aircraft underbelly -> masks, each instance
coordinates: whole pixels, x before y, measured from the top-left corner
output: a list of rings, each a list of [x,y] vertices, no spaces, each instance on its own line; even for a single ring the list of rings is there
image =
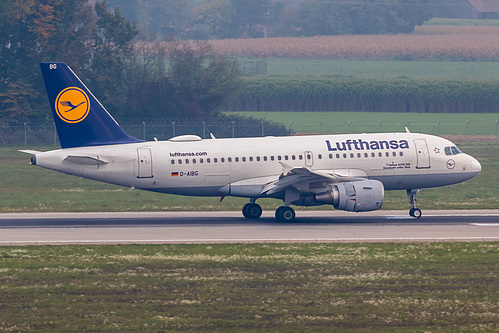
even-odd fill
[[[371,179],[377,180],[382,182],[386,190],[399,190],[419,188],[427,188],[445,186],[462,182],[470,179],[477,175],[476,171],[466,173],[446,173],[424,174],[418,174],[416,175],[412,174],[401,176],[386,175],[384,176],[381,175],[369,177]]]

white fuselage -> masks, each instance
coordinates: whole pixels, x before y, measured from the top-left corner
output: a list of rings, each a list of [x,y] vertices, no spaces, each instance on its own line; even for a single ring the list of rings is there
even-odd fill
[[[265,196],[260,194],[264,185],[275,180],[282,174],[285,167],[302,168],[352,178],[365,178],[381,181],[386,190],[396,190],[435,187],[458,183],[476,176],[482,168],[477,160],[468,155],[449,148],[455,146],[452,142],[436,136],[412,133],[376,133],[372,134],[352,134],[223,139],[201,139],[191,136],[172,140],[62,149],[36,154],[36,164],[45,168],[104,182],[146,190],[183,195],[208,196],[224,196],[228,195],[254,198]],[[320,189],[320,184],[312,184],[309,191],[314,192],[314,186]]]

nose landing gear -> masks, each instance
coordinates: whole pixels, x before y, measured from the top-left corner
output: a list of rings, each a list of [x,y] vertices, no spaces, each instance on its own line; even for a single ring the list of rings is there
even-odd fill
[[[408,197],[409,195],[409,200],[411,207],[411,208],[409,211],[409,215],[411,216],[419,219],[421,217],[422,213],[420,209],[418,208],[416,208],[416,204],[417,198],[416,199],[417,194],[419,191],[419,189],[408,189],[407,192]]]

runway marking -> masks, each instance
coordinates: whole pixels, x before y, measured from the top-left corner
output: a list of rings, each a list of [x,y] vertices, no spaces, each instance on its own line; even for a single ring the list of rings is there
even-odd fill
[[[471,225],[478,226],[485,226],[489,227],[487,226],[498,227],[499,225],[499,223],[471,223]]]
[[[383,218],[388,219],[404,219],[417,220],[417,218],[406,215],[399,216],[397,215],[393,215],[389,216],[386,216]]]
[[[499,241],[499,237],[480,236],[476,237],[435,237],[407,238],[318,238],[286,239],[275,238],[261,239],[194,239],[172,240],[165,239],[163,240],[65,240],[43,241],[0,241],[0,245],[55,245],[78,244],[92,244],[96,245],[103,244],[191,244],[203,244],[207,243],[216,244],[225,244],[230,243],[237,244],[260,243],[327,243],[374,242],[441,242],[464,241]]]

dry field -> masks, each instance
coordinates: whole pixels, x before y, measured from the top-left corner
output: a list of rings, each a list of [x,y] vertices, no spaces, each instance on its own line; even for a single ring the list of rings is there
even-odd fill
[[[0,332],[6,332],[322,332],[496,332],[499,315],[497,279],[499,247],[497,243],[470,243],[352,244],[262,244],[65,246],[0,247]]]
[[[231,39],[210,41],[217,51],[228,56],[237,57],[272,57],[295,58],[339,58],[362,59],[387,59],[410,60],[416,59],[445,60],[499,60],[499,26],[490,27],[470,26],[421,26],[412,34],[382,35],[357,35],[304,37],[298,38],[290,37],[259,39]]]

